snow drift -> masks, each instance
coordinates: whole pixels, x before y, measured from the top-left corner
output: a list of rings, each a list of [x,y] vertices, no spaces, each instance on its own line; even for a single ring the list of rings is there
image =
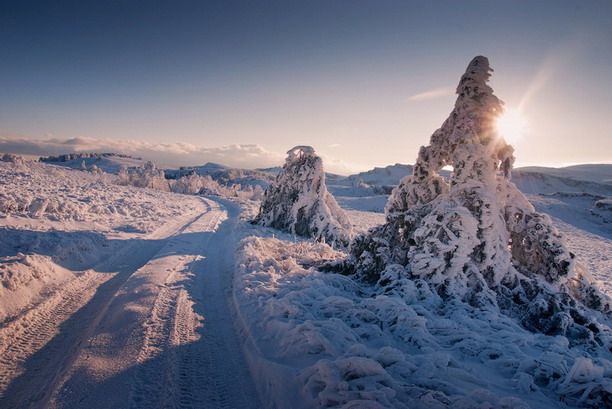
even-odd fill
[[[308,146],[297,146],[288,151],[288,156],[282,169],[272,184],[267,189],[257,217],[256,223],[292,233],[346,246],[350,243],[352,228],[350,221],[331,194],[327,191],[324,172],[321,158],[315,154],[314,149]]]

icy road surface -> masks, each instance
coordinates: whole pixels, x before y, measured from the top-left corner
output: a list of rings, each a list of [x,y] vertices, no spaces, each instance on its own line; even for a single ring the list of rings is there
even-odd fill
[[[260,408],[257,394],[235,332],[228,298],[234,265],[235,227],[239,211],[230,203],[203,199],[206,210],[201,214],[171,220],[142,240],[135,240],[108,259],[68,283],[64,289],[0,328],[4,343],[0,344],[0,408]],[[95,272],[114,273],[102,275]]]

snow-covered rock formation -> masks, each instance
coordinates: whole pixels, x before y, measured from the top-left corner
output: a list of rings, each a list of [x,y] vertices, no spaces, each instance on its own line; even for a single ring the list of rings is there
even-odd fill
[[[471,61],[457,88],[458,97],[453,110],[441,127],[432,134],[429,146],[421,148],[412,175],[403,178],[391,195],[386,207],[386,223],[355,239],[351,249],[352,261],[358,274],[367,280],[391,287],[407,279],[414,285],[428,287],[442,300],[457,299],[479,308],[494,308],[519,319],[526,329],[553,335],[565,335],[574,343],[592,343],[608,349],[612,347],[610,329],[595,319],[592,308],[609,317],[611,302],[592,285],[576,269],[574,258],[547,215],[537,213],[529,202],[510,180],[514,159],[512,146],[506,143],[496,129],[495,121],[503,113],[503,104],[487,84],[491,70],[487,57],[478,56]],[[453,172],[447,182],[438,172],[445,166],[453,166]]]
[[[281,172],[277,175],[276,179],[267,189],[257,217],[256,222],[262,225],[272,227],[298,235],[320,239],[346,246],[350,243],[352,232],[352,225],[344,212],[338,205],[334,197],[327,191],[324,172],[321,158],[315,154],[314,149],[308,146],[297,146],[288,151],[288,156]]]

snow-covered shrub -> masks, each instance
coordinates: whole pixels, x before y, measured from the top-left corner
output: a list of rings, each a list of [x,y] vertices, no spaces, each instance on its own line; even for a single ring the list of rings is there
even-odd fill
[[[184,194],[199,194],[202,189],[207,186],[211,185],[213,181],[209,176],[201,176],[195,173],[185,176],[170,182],[170,188],[172,192]]]
[[[141,166],[129,170],[123,166],[118,173],[118,183],[124,185],[130,185],[138,187],[144,187],[164,191],[170,191],[170,186],[164,175],[164,171],[156,168],[155,164],[150,161]]]
[[[23,170],[27,168],[26,162],[24,158],[21,156],[9,153],[6,153],[0,158],[2,162],[5,162],[10,163],[14,165],[15,169],[19,170]]]
[[[171,191],[175,193],[188,194],[203,194],[219,196],[231,199],[236,198],[247,200],[261,200],[264,194],[263,189],[259,186],[248,185],[244,188],[238,184],[228,186],[220,184],[209,175],[203,176],[194,173],[187,176],[184,176],[178,179],[169,181]]]
[[[605,223],[612,223],[612,199],[607,198],[599,200],[594,204],[592,210],[591,208],[591,213],[602,218]]]
[[[573,254],[569,252],[562,237],[554,228],[549,217],[538,213],[510,180],[514,160],[512,147],[505,142],[496,129],[495,121],[503,111],[503,104],[487,84],[491,71],[487,57],[478,56],[471,61],[457,88],[458,99],[448,119],[432,135],[429,146],[421,148],[412,175],[403,178],[390,197],[386,207],[386,223],[355,239],[351,249],[353,267],[360,277],[387,287],[395,285],[397,281],[389,279],[389,269],[396,271],[399,265],[403,276],[425,282],[442,299],[456,299],[479,308],[497,308],[519,319],[522,325],[529,330],[554,335],[565,335],[574,343],[588,343],[608,351],[612,344],[610,328],[598,322],[586,308],[594,308],[607,315],[611,310],[610,300],[576,272]],[[448,182],[438,172],[445,166],[453,166],[453,171]]]
[[[0,218],[9,216],[49,219],[55,221],[65,220],[82,221],[94,221],[102,223],[128,223],[130,231],[149,231],[168,217],[179,215],[187,210],[183,204],[188,202],[192,206],[198,206],[199,200],[170,200],[168,193],[144,189],[135,189],[129,186],[123,187],[115,184],[118,177],[104,173],[100,174],[67,169],[38,162],[30,162],[25,170],[18,170],[11,164],[0,161]]]
[[[256,222],[260,224],[306,237],[313,237],[346,246],[350,243],[352,232],[352,225],[344,212],[338,205],[334,197],[327,191],[324,172],[321,158],[315,154],[314,149],[308,146],[297,146],[288,151],[288,156],[282,169],[274,181],[267,189]]]

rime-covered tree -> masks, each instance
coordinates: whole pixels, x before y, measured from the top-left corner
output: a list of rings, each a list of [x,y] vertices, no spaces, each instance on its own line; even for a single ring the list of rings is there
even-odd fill
[[[352,225],[344,212],[338,205],[335,199],[327,190],[325,182],[325,175],[321,158],[315,154],[314,149],[308,146],[297,146],[287,152],[288,156],[282,169],[274,181],[267,189],[256,220],[258,224],[271,227],[298,235],[320,239],[346,246],[350,243],[352,232]]]
[[[385,286],[393,286],[399,270],[401,276],[427,284],[442,298],[456,297],[477,307],[494,307],[518,318],[527,329],[548,334],[563,334],[577,342],[597,341],[600,345],[611,342],[609,328],[597,323],[585,309],[592,308],[609,315],[611,307],[610,301],[577,272],[574,259],[548,216],[535,212],[534,208],[510,180],[514,160],[512,147],[505,142],[496,129],[495,122],[503,111],[503,104],[487,84],[491,70],[487,57],[477,56],[470,62],[457,87],[458,96],[453,111],[441,127],[432,134],[429,146],[421,147],[412,175],[405,177],[393,191],[386,206],[386,223],[355,239],[351,249],[351,261],[360,277]],[[437,173],[446,165],[454,167],[448,182]]]

